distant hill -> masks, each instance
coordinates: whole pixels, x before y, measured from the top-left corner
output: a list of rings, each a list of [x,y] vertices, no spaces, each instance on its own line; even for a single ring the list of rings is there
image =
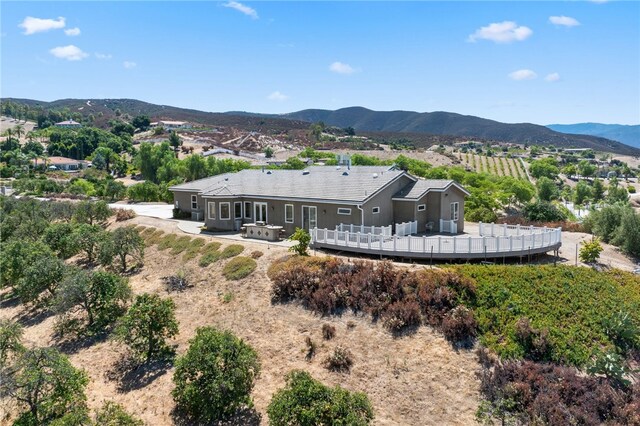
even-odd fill
[[[625,125],[611,124],[589,123],[580,123],[576,124],[565,125],[557,124],[547,125],[547,127],[555,131],[565,133],[587,135],[602,137],[623,143],[635,147],[640,148],[640,125]]]
[[[310,109],[281,115],[252,113],[236,111],[224,113],[207,112],[164,105],[153,104],[133,99],[66,99],[48,102],[27,99],[7,98],[2,100],[48,109],[66,110],[86,116],[93,115],[96,125],[105,126],[109,120],[116,118],[116,111],[131,117],[141,114],[147,115],[153,120],[182,120],[214,126],[229,126],[248,131],[271,133],[295,131],[298,135],[305,134],[311,123],[321,121],[331,126],[352,127],[361,134],[366,134],[381,140],[400,138],[416,141],[416,146],[429,146],[434,143],[447,143],[455,141],[473,139],[483,141],[489,141],[553,145],[560,147],[590,148],[595,150],[640,156],[640,147],[633,147],[602,137],[588,135],[560,133],[546,127],[527,123],[508,124],[482,118],[447,112],[420,113],[409,111],[374,111],[361,107],[353,107],[334,110]]]
[[[447,112],[422,113],[407,111],[374,111],[361,107],[351,107],[337,110],[310,109],[282,115],[282,117],[311,122],[321,121],[328,125],[343,127],[352,127],[358,131],[391,132],[424,133],[436,135],[447,135],[507,142],[552,145],[567,148],[572,147],[591,148],[595,150],[616,152],[621,154],[640,155],[640,150],[603,137],[561,133],[543,126],[527,123],[508,124],[482,118]]]

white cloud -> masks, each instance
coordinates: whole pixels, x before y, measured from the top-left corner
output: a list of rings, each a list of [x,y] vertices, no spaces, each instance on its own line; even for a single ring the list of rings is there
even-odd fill
[[[64,31],[67,36],[77,36],[81,34],[81,30],[77,27],[74,28],[66,29]]]
[[[509,43],[515,41],[522,41],[530,37],[534,33],[531,29],[525,26],[518,26],[517,23],[510,21],[506,21],[499,23],[492,23],[475,31],[475,32],[468,37],[468,41],[475,42],[478,40],[489,40],[498,43]]]
[[[534,71],[526,69],[521,69],[508,74],[508,77],[513,80],[519,81],[526,80],[532,80],[537,78],[537,74]]]
[[[65,27],[65,18],[60,16],[57,20],[55,19],[45,19],[30,17],[31,16],[24,18],[23,22],[18,25],[19,27],[24,29],[24,35],[31,35],[40,32],[44,32],[49,31],[55,29],[60,29]]]
[[[65,59],[71,61],[78,61],[85,58],[89,55],[84,52],[79,48],[73,45],[68,45],[54,48],[49,51],[52,55],[56,57],[61,59]]]
[[[560,80],[560,74],[556,72],[555,72],[547,75],[544,80],[548,82],[555,82]]]
[[[337,61],[330,64],[329,69],[330,71],[341,74],[345,74],[347,75],[356,72],[356,70],[348,64]]]
[[[226,7],[231,8],[236,10],[246,15],[251,17],[253,19],[258,19],[258,14],[256,10],[239,2],[235,1],[229,1],[222,6]]]
[[[137,63],[132,61],[124,61],[123,64],[124,68],[129,69],[135,68],[137,65]]]
[[[111,54],[107,54],[96,52],[95,55],[96,58],[100,60],[108,60],[112,58],[112,56]]]
[[[571,27],[578,26],[581,24],[575,18],[564,16],[550,16],[548,21],[555,25],[560,26]]]
[[[278,91],[276,91],[272,93],[266,98],[273,101],[282,102],[289,99],[289,96],[286,95]]]

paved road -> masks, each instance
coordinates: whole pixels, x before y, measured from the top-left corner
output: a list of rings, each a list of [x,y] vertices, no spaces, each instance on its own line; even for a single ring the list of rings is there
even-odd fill
[[[147,204],[143,203],[133,204],[113,203],[108,205],[110,208],[119,209],[129,209],[135,211],[137,215],[144,216],[153,217],[163,219],[170,219],[173,217],[172,210],[174,205],[166,204]]]

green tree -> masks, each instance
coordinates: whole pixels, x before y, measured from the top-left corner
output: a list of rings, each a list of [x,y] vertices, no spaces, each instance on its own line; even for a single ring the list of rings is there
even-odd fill
[[[276,426],[299,425],[303,426],[320,425],[369,425],[374,417],[372,406],[366,394],[358,392],[352,393],[338,386],[331,388],[312,378],[306,371],[293,371],[287,375],[286,387],[277,391],[267,409],[270,426]]]
[[[0,275],[2,279],[0,283],[2,287],[15,286],[23,276],[28,266],[33,264],[39,259],[45,257],[55,257],[49,246],[40,241],[32,242],[14,239],[2,245],[0,260]]]
[[[6,394],[14,398],[23,410],[14,424],[21,425],[44,425],[71,415],[78,417],[86,417],[87,410],[85,388],[88,383],[88,378],[85,372],[74,368],[66,356],[51,348],[35,348],[24,353],[18,360],[12,372],[0,385]]]
[[[178,151],[180,146],[182,146],[182,140],[178,134],[174,131],[172,131],[169,137],[169,144],[173,147],[175,154],[176,158],[178,158]]]
[[[597,167],[586,160],[582,160],[578,163],[577,168],[577,170],[579,174],[583,177],[588,178],[594,175],[597,169]]]
[[[98,253],[98,249],[103,242],[105,238],[109,238],[107,232],[97,225],[91,225],[83,223],[75,227],[71,236],[73,246],[83,253],[88,263],[93,263]]]
[[[562,170],[563,173],[569,178],[570,178],[575,175],[576,175],[577,171],[576,166],[573,164],[567,164]]]
[[[554,205],[548,202],[542,201],[538,201],[538,202],[527,204],[523,210],[524,215],[529,221],[549,222],[562,221],[566,220],[566,216]]]
[[[309,244],[311,240],[311,236],[307,230],[302,228],[296,228],[295,232],[289,237],[288,241],[297,241],[297,243],[289,248],[289,251],[294,252],[299,255],[304,256],[308,256],[308,250]]]
[[[624,203],[628,202],[629,197],[628,192],[625,188],[618,184],[618,180],[615,178],[610,179],[610,184],[607,193],[607,202],[612,204],[621,202]]]
[[[622,211],[620,226],[616,229],[613,240],[613,243],[618,246],[624,251],[631,256],[640,257],[640,215],[630,208],[627,208]]]
[[[550,201],[558,197],[558,190],[555,182],[546,176],[541,176],[536,183],[536,187],[538,195],[538,199],[542,201]]]
[[[581,261],[585,263],[595,263],[599,259],[600,253],[604,250],[598,238],[593,238],[591,241],[583,243],[582,247],[580,248],[579,255]]]
[[[107,179],[105,183],[104,194],[105,197],[109,198],[110,201],[113,201],[122,199],[125,197],[127,189],[123,183],[112,179]]]
[[[97,413],[96,413],[94,422],[92,422],[91,426],[143,426],[144,422],[128,413],[121,405],[111,401],[107,401]]]
[[[575,204],[580,205],[592,198],[593,194],[592,193],[592,188],[584,181],[579,181],[575,189],[574,200]]]
[[[602,201],[604,199],[604,195],[605,189],[604,185],[600,179],[596,178],[597,179],[594,179],[592,188],[593,190],[593,200],[596,202]]]
[[[86,317],[86,325],[87,329],[98,332],[121,316],[125,311],[126,302],[131,298],[131,289],[126,280],[112,273],[104,271],[95,271],[91,273],[77,269],[67,275],[56,296],[55,311],[62,316],[64,322],[79,313],[84,313]]]
[[[186,181],[191,181],[207,177],[207,165],[205,159],[200,155],[190,155],[185,158],[183,162],[185,166],[185,177]]]
[[[134,302],[120,322],[117,332],[118,337],[129,346],[136,356],[142,358],[147,362],[162,357],[171,353],[171,349],[166,343],[166,339],[173,337],[178,334],[178,323],[175,318],[175,304],[171,298],[163,299],[159,296],[145,293],[136,297]]]
[[[115,135],[120,137],[124,135],[133,136],[135,132],[135,129],[133,125],[120,121],[112,122],[111,134],[112,133]]]
[[[22,344],[22,338],[24,331],[22,327],[19,323],[6,319],[4,320],[0,320],[0,370],[15,356],[23,352],[25,348]]]
[[[100,263],[106,266],[112,265],[114,261],[119,260],[120,272],[126,272],[128,263],[127,258],[131,258],[139,265],[143,264],[145,246],[144,241],[137,231],[132,227],[127,226],[118,228],[110,233],[109,237],[104,239],[99,250],[99,257]]]
[[[212,422],[231,417],[240,407],[253,405],[250,394],[260,369],[257,354],[251,347],[227,331],[221,332],[210,327],[198,328],[186,354],[177,360],[173,379],[175,387],[172,393],[178,409],[194,420],[200,422]]]
[[[131,123],[134,127],[134,128],[139,129],[142,131],[146,131],[149,127],[151,122],[150,123],[150,118],[146,115],[139,115],[135,117],[134,117]]]
[[[109,173],[111,170],[111,165],[117,161],[119,157],[111,148],[104,146],[99,146],[94,150],[93,155],[94,156],[93,163],[94,166],[99,169],[105,169]],[[96,163],[96,158],[97,156],[101,157],[104,163],[104,167],[99,167]]]
[[[58,222],[50,225],[45,231],[42,239],[51,249],[57,253],[60,258],[67,259],[71,257],[77,253],[77,249],[72,238],[72,234],[74,230],[74,225],[64,222]]]
[[[550,157],[549,157],[538,160],[535,160],[531,162],[529,170],[531,174],[534,178],[538,179],[544,176],[552,180],[554,180],[558,177],[559,171],[556,160]]]
[[[87,223],[91,225],[104,223],[113,213],[105,201],[83,201],[77,204],[73,218],[77,223]]]
[[[160,199],[159,186],[152,182],[146,181],[148,182],[139,183],[128,187],[126,192],[127,196],[131,201],[142,202],[146,202],[157,201]]]
[[[45,303],[53,298],[59,285],[63,279],[66,267],[63,261],[54,256],[45,256],[37,258],[33,263],[26,265],[23,275],[15,287],[15,291],[23,303]]]
[[[265,158],[272,158],[274,153],[274,149],[269,146],[267,146],[264,150]]]

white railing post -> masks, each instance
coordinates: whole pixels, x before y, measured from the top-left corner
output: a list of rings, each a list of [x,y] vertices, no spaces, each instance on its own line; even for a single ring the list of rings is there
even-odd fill
[[[495,237],[496,241],[496,253],[499,253],[500,251],[500,237],[498,236]]]
[[[407,245],[408,243],[407,251],[410,252],[411,250],[411,237],[409,234],[407,237]]]
[[[520,235],[520,224],[517,224],[516,227],[516,235]]]
[[[349,231],[345,231],[345,246],[349,246]]]
[[[494,231],[494,224],[492,221],[491,226],[491,237],[495,236]]]
[[[334,234],[334,245],[337,245],[338,237],[338,233],[340,232],[336,231]]]
[[[507,223],[503,224],[503,236],[507,236],[507,224],[505,224]]]
[[[351,223],[350,226],[349,232],[353,233],[353,223]]]
[[[513,251],[513,236],[509,236],[509,250],[512,251]]]
[[[396,251],[397,243],[397,235],[394,235],[393,238],[393,249],[394,253]]]
[[[443,232],[443,219],[440,218],[439,221],[439,232]]]
[[[472,251],[472,238],[470,235],[468,238],[468,252],[471,253]]]
[[[457,253],[457,249],[456,244],[457,239],[456,237],[452,237],[453,239],[453,252],[454,254]]]
[[[522,235],[521,236],[521,250],[525,251],[525,246],[524,242],[525,238],[524,234]]]
[[[360,248],[361,241],[361,235],[363,235],[359,232],[356,232],[356,244],[357,248]]]
[[[481,222],[479,222],[479,235],[482,236],[483,234],[483,223]]]
[[[423,253],[426,252],[426,236],[423,235],[423,239],[422,237],[423,243]]]
[[[370,251],[371,247],[371,233],[369,233],[367,234],[368,244],[368,248]]]
[[[381,252],[383,249],[383,240],[385,240],[381,237],[379,240],[379,248]]]
[[[442,252],[441,245],[441,236],[438,236],[438,253],[441,253]]]

